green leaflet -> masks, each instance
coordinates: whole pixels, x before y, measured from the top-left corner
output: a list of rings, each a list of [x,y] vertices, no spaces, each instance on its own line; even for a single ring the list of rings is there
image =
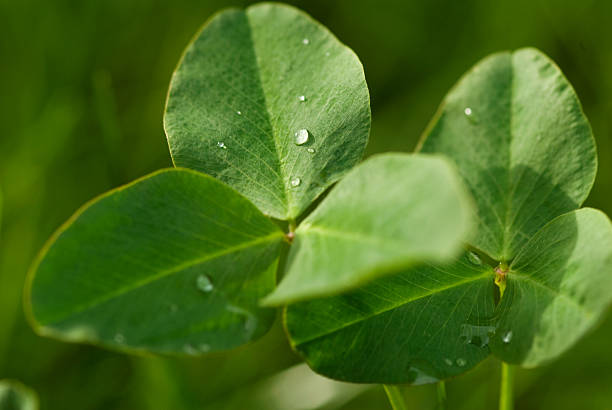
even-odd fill
[[[175,164],[205,172],[227,183],[252,201],[264,214],[280,219],[295,219],[328,187],[359,161],[366,145],[370,126],[369,96],[362,67],[356,55],[339,41],[324,27],[299,10],[280,4],[265,3],[252,6],[244,10],[227,10],[212,18],[187,49],[171,83],[164,121],[170,149]],[[296,146],[296,134],[301,130],[307,130],[308,141]]]
[[[90,342],[118,349],[193,354],[231,348],[257,338],[267,331],[274,318],[274,311],[258,307],[258,300],[274,288],[276,270],[283,233],[247,200],[217,180],[190,170],[162,170],[102,196],[83,207],[54,236],[43,250],[29,275],[26,306],[37,332],[65,340]]]
[[[511,53],[494,54],[475,66],[447,95],[422,145],[423,151],[444,153],[455,161],[463,178],[475,197],[479,219],[477,236],[469,243],[476,249],[453,263],[413,268],[401,274],[381,279],[349,294],[292,305],[286,311],[286,325],[292,343],[314,370],[330,377],[355,382],[420,384],[454,376],[472,367],[491,352],[502,360],[526,366],[534,366],[553,359],[570,347],[599,320],[612,299],[612,283],[606,281],[612,261],[612,227],[608,218],[599,211],[588,209],[574,210],[584,201],[592,185],[596,169],[595,147],[588,122],[570,85],[555,65],[537,50],[527,49]],[[493,283],[498,272],[505,273],[506,290],[498,305],[499,291]],[[509,271],[498,270],[508,264]]]
[[[442,153],[453,159],[476,201],[479,219],[478,234],[471,244],[497,260],[509,261],[535,232],[555,217],[579,207],[586,198],[594,181],[597,165],[595,145],[590,126],[573,89],[556,65],[538,50],[522,49],[517,51],[494,54],[481,61],[458,82],[445,98],[422,143],[421,151]]]
[[[492,328],[494,286],[490,267],[473,264],[465,254],[456,262],[444,267],[429,266],[414,268],[402,273],[382,278],[356,291],[335,297],[315,300],[288,306],[286,313],[286,325],[292,345],[315,371],[332,378],[358,383],[401,383],[422,384],[457,375],[472,367],[488,355],[488,334]]]
[[[552,360],[569,348],[597,323],[610,304],[612,297],[612,284],[610,277],[612,262],[612,226],[607,216],[601,212],[590,208],[584,208],[558,217],[543,228],[527,243],[511,264],[507,282],[508,287],[496,314],[499,318],[497,336],[492,340],[491,349],[495,355],[507,362],[532,367]]]
[[[456,256],[471,227],[471,201],[454,168],[447,160],[437,156],[398,154],[384,154],[370,158],[349,173],[299,226],[287,262],[287,273],[275,291],[265,299],[265,303],[277,305],[319,296],[335,294],[353,288],[381,275],[392,273],[423,261],[444,261]]]
[[[37,395],[34,391],[20,383],[12,380],[0,380],[0,410],[36,410],[39,408]]]

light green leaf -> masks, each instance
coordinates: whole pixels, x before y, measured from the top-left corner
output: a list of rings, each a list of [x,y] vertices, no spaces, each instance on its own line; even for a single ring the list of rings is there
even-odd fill
[[[258,308],[258,300],[274,288],[276,270],[283,233],[247,200],[214,178],[188,170],[162,170],[102,196],[83,207],[57,232],[43,250],[29,275],[26,307],[38,333],[66,340],[95,343],[118,349],[193,354],[231,348],[257,338],[266,332],[274,318],[274,310]]]
[[[20,383],[12,380],[8,380],[0,380],[0,410],[36,410],[39,408],[37,395],[34,391]]]
[[[465,75],[445,98],[422,143],[422,151],[442,153],[454,160],[476,201],[479,217],[478,234],[471,244],[497,260],[510,261],[529,238],[554,217],[577,208],[586,199],[594,180],[597,166],[595,146],[589,123],[584,114],[574,90],[556,65],[538,50],[522,49],[517,51],[495,54],[484,59]]]
[[[490,345],[493,353],[504,361],[530,367],[540,365],[555,358],[568,349],[600,320],[612,301],[612,282],[610,276],[612,269],[612,226],[607,216],[601,212],[590,208],[584,208],[558,217],[537,233],[523,248],[511,265],[507,281],[508,285],[496,314],[499,318],[498,330]]]
[[[165,115],[165,127],[174,164],[205,172],[224,181],[255,203],[263,213],[279,219],[295,219],[328,187],[359,161],[366,145],[370,126],[369,96],[362,67],[356,55],[339,41],[324,27],[299,10],[285,5],[264,3],[241,10],[228,10],[214,16],[204,27],[187,49],[179,66],[172,79]],[[296,146],[296,134],[301,130],[307,130],[307,142]]]
[[[406,383],[417,384],[430,383],[462,373],[489,355],[488,333],[493,331],[494,286],[491,268],[472,259],[466,253],[456,262],[444,267],[427,266],[414,268],[402,273],[379,279],[356,291],[331,298],[314,300],[289,306],[286,312],[286,325],[292,346],[303,355],[311,368],[325,376],[346,381],[365,383]]]
[[[335,294],[353,288],[381,275],[395,272],[424,261],[440,261],[447,260],[457,255],[471,227],[471,202],[453,166],[446,160],[440,157],[424,155],[386,154],[376,156],[359,165],[338,184],[311,215],[302,222],[295,233],[295,239],[288,258],[286,275],[273,294],[265,299],[266,304],[282,304],[308,298]]]

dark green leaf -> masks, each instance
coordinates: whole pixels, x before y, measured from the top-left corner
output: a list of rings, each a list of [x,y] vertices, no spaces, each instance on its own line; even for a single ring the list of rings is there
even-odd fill
[[[441,157],[422,155],[386,154],[376,156],[359,165],[336,186],[315,211],[300,224],[288,259],[286,276],[272,295],[265,299],[268,304],[281,304],[318,296],[335,294],[353,288],[381,275],[395,272],[424,261],[444,261],[456,256],[470,230],[472,210],[468,195],[451,164]]]
[[[16,381],[8,380],[0,380],[0,410],[38,410],[38,399],[36,393],[29,388]]]
[[[425,266],[411,269],[403,273],[382,278],[354,292],[334,297],[295,304],[287,307],[286,324],[292,345],[315,371],[332,378],[353,382],[374,383],[401,383],[422,384],[459,374],[472,367],[488,355],[488,334],[493,331],[493,274],[491,268],[474,261],[466,254],[456,262],[444,267]]]
[[[265,214],[281,219],[294,219],[306,209],[314,199],[360,160],[367,141],[370,124],[369,95],[361,64],[353,52],[342,44],[324,27],[299,10],[284,5],[267,3],[250,7],[245,10],[230,10],[220,13],[210,20],[189,47],[172,79],[165,117],[165,127],[174,164],[205,172],[222,180],[254,202]],[[307,129],[308,141],[296,146],[296,132]]]
[[[472,244],[497,260],[509,261],[534,233],[556,216],[577,208],[586,199],[594,180],[597,166],[595,146],[589,123],[584,114],[574,90],[556,65],[538,50],[522,49],[517,51],[495,54],[484,59],[465,75],[445,98],[422,143],[422,151],[442,153],[455,160],[476,201],[479,216],[478,233]]]
[[[83,207],[54,236],[42,252],[30,274],[28,292],[29,308],[37,332],[66,340],[91,342],[120,349],[192,354],[230,348],[257,338],[267,331],[274,318],[274,311],[258,308],[258,300],[274,288],[275,274],[283,233],[247,200],[214,178],[188,170],[163,170],[104,195]]]

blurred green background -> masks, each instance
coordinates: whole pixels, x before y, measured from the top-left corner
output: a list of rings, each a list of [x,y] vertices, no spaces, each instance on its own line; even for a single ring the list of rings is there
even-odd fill
[[[300,361],[286,344],[280,325],[262,340],[237,350],[200,359],[176,359],[125,356],[88,346],[65,344],[38,337],[29,329],[22,311],[22,291],[26,270],[41,245],[82,203],[104,191],[171,164],[162,127],[163,106],[169,79],[185,45],[204,21],[219,8],[248,5],[245,1],[197,0],[152,1],[0,0],[0,119],[4,129],[0,134],[0,186],[4,199],[2,227],[0,234],[0,378],[16,378],[39,391],[42,409],[130,409],[273,408],[271,396],[301,405],[293,390],[311,384],[307,371],[286,384],[260,381]],[[612,214],[612,1],[476,0],[333,1],[313,0],[292,2],[329,27],[344,42],[354,49],[364,64],[371,93],[373,121],[368,154],[385,151],[411,151],[445,93],[472,64],[491,52],[527,46],[540,48],[558,63],[578,92],[597,138],[600,166],[596,184],[587,204]],[[612,409],[612,314],[600,327],[552,365],[517,373],[517,405],[518,409]],[[494,409],[498,393],[498,362],[490,359],[466,375],[447,383],[451,409]],[[362,389],[345,399],[344,409],[388,409],[382,388],[374,386],[350,401]],[[411,408],[433,408],[434,391],[432,385],[404,389]],[[310,398],[334,394],[331,390],[314,384]]]

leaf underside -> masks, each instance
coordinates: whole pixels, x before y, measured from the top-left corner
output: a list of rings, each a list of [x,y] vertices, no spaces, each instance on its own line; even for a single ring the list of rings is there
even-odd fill
[[[472,210],[468,195],[453,166],[445,159],[433,155],[383,154],[370,158],[349,173],[299,226],[287,262],[287,273],[272,295],[265,299],[265,303],[278,305],[326,295],[336,294],[358,286],[381,275],[392,273],[423,261],[446,261],[459,254],[463,239],[469,234]]]
[[[193,171],[176,169],[161,171],[104,195],[85,206],[64,226],[60,229],[45,248],[31,272],[28,290],[29,308],[35,327],[40,333],[71,341],[89,342],[118,349],[193,354],[231,348],[257,338],[267,331],[274,318],[274,310],[259,308],[258,301],[275,287],[276,270],[283,233],[247,200],[217,180]]]
[[[324,27],[299,10],[281,4],[260,4],[241,10],[227,10],[213,17],[187,49],[171,83],[164,121],[170,149],[175,164],[207,173],[227,183],[252,201],[264,214],[280,219],[295,219],[328,187],[359,161],[367,143],[370,125],[369,95],[362,67],[356,55],[339,41]],[[296,146],[296,134],[301,130],[308,130],[307,142]]]
[[[612,298],[612,283],[609,278],[612,255],[612,224],[602,212],[588,208],[576,210],[588,195],[596,172],[596,152],[589,124],[570,85],[555,65],[544,55],[532,48],[490,56],[475,66],[447,95],[422,144],[422,151],[443,153],[453,159],[474,197],[478,211],[477,235],[470,243],[472,249],[454,263],[415,267],[400,274],[384,278],[348,294],[288,306],[286,324],[291,342],[314,370],[330,377],[348,381],[375,383],[426,383],[454,376],[471,368],[491,353],[504,361],[529,367],[550,361],[569,348],[598,322]],[[494,281],[498,262],[507,263],[506,289],[501,299]]]

